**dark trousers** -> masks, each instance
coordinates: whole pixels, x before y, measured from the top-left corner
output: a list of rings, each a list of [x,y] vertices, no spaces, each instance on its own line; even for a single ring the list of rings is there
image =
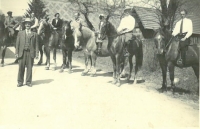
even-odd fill
[[[180,41],[179,48],[181,55],[182,63],[185,64],[186,62],[186,51],[188,50],[188,46],[190,43],[190,38],[188,38],[184,41]]]
[[[27,68],[26,77],[26,84],[28,84],[32,82],[32,70],[34,58],[31,57],[30,51],[25,51],[25,49],[21,58],[19,58],[19,65],[18,78],[18,82],[19,84],[23,84],[24,80],[25,67]]]

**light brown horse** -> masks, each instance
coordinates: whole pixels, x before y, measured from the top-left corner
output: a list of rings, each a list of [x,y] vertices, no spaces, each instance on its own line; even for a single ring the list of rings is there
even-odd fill
[[[174,73],[175,66],[181,68],[183,67],[177,64],[178,57],[179,41],[178,37],[172,37],[171,33],[167,31],[164,32],[163,30],[159,29],[156,34],[154,38],[155,43],[157,50],[157,55],[162,71],[163,81],[161,89],[162,93],[163,91],[167,91],[167,82],[166,80],[167,68],[169,69],[171,84],[172,90],[173,88],[173,93],[175,92]],[[199,81],[199,49],[198,44],[193,44],[188,46],[188,48],[186,58],[186,63],[184,67],[192,67],[196,76],[198,81]],[[198,88],[198,94],[199,92],[199,86]]]
[[[95,33],[91,30],[89,28],[82,26],[81,28],[80,24],[74,21],[72,21],[71,24],[70,24],[73,31],[74,41],[75,48],[82,46],[84,52],[85,60],[85,68],[83,72],[82,71],[82,75],[86,75],[90,70],[91,72],[91,76],[94,76],[96,73],[96,62],[97,56],[102,57],[106,57],[110,56],[109,48],[110,48],[112,42],[108,42],[104,41],[102,45],[101,52],[101,54],[97,54],[97,49]],[[89,61],[91,61],[91,67],[88,66]]]

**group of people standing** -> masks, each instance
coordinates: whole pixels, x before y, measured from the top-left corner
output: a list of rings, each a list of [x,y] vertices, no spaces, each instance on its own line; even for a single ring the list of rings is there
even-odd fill
[[[25,30],[19,32],[17,37],[16,46],[16,52],[15,54],[17,58],[19,58],[18,82],[17,86],[20,87],[22,86],[24,81],[24,77],[25,67],[27,67],[26,82],[25,84],[31,87],[32,85],[32,70],[34,59],[34,58],[38,58],[39,53],[38,42],[37,28],[39,25],[38,19],[36,18],[34,13],[32,13],[30,17],[31,18],[26,18],[24,22],[25,24]],[[174,30],[172,34],[173,36],[177,36],[180,37],[180,45],[182,49],[181,50],[181,58],[178,63],[183,64],[184,66],[186,53],[185,50],[186,46],[190,43],[189,39],[193,32],[193,27],[192,22],[190,19],[186,18],[187,11],[185,10],[181,10],[180,12],[181,16],[181,20],[176,23]],[[124,34],[128,36],[130,41],[133,38],[130,35],[135,27],[135,18],[132,16],[130,14],[127,10],[124,10],[124,16],[121,20],[118,29],[117,27],[117,31],[119,35]],[[13,12],[9,11],[4,23],[6,28],[8,29],[10,35],[14,35],[14,30],[16,27],[16,23],[13,17],[12,18],[12,13]],[[54,30],[56,30],[60,36],[62,36],[61,31],[62,33],[62,26],[63,22],[60,18],[60,14],[56,13],[54,18],[51,23]],[[80,13],[75,13],[75,19],[73,19],[81,25],[82,26],[83,25],[83,21],[80,17]],[[99,24],[99,28],[104,20],[106,19],[104,14],[100,14],[99,17],[100,22]],[[46,15],[42,18],[47,21],[49,20],[48,15]],[[129,56],[125,46],[125,52],[126,50],[125,56]]]

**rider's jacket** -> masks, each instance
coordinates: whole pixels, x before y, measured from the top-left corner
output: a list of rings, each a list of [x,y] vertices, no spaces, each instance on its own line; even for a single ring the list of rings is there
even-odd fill
[[[5,19],[4,24],[6,28],[9,27],[14,27],[16,23],[13,17],[7,16]]]
[[[52,23],[53,27],[54,27],[58,30],[62,30],[62,25],[63,23],[61,19],[59,19],[61,18],[57,19],[56,18],[52,20]]]

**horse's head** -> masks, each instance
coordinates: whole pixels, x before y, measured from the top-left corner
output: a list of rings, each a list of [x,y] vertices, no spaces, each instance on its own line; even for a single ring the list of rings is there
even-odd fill
[[[49,25],[49,23],[43,19],[39,22],[39,26],[37,34],[38,32],[38,35],[40,35],[45,32],[47,28]]]
[[[75,44],[74,45],[76,49],[79,47],[82,35],[81,28],[82,28],[81,24],[75,21],[74,21],[70,23],[71,27],[71,29],[73,32],[74,40]]]
[[[109,17],[108,15],[107,18],[103,21],[100,22],[100,26],[99,27],[100,31],[98,37],[98,38],[103,40],[103,38],[104,40],[106,36],[108,31],[109,31],[109,27],[111,23],[108,21]]]
[[[156,49],[156,54],[163,54],[164,51],[166,46],[165,47],[166,42],[165,44],[164,34],[161,29],[157,30],[156,29],[156,34],[154,38],[155,45],[157,50]]]
[[[72,33],[71,24],[70,26],[71,21],[63,21],[62,32],[63,36],[71,36],[73,32]]]

